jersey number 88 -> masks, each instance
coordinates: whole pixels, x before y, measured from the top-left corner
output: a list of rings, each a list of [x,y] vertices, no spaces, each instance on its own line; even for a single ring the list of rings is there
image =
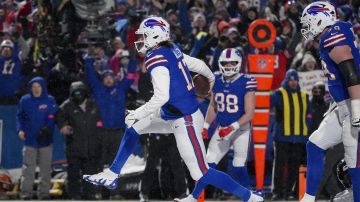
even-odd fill
[[[238,98],[236,95],[232,94],[228,94],[226,95],[222,93],[218,93],[216,94],[215,95],[215,101],[217,104],[217,111],[219,112],[223,112],[225,111],[229,113],[236,113],[238,110]]]

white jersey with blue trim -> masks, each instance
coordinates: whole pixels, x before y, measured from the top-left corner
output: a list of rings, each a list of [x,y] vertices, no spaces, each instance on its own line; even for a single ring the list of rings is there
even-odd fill
[[[257,82],[255,78],[247,74],[240,73],[234,77],[231,82],[225,81],[221,74],[216,75],[215,79],[215,83],[213,89],[213,94],[214,100],[216,104],[217,116],[216,118],[220,126],[224,127],[229,125],[238,120],[245,112],[245,95],[249,92],[256,91],[257,87]]]
[[[343,21],[339,21],[333,25],[321,36],[320,41],[320,54],[322,65],[323,70],[325,75],[328,79],[329,92],[336,102],[340,102],[344,100],[349,99],[349,95],[346,87],[344,78],[341,73],[338,66],[330,57],[330,52],[334,47],[338,46],[342,46],[346,45],[350,47],[354,58],[357,72],[360,76],[360,57],[359,52],[355,44],[355,39],[351,24]]]

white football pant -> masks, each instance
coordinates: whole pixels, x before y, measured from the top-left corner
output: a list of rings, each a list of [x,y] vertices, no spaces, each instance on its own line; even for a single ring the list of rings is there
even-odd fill
[[[168,120],[168,121],[161,119],[160,112],[154,113],[143,119],[138,121],[132,126],[138,134],[159,133],[167,133],[165,134],[173,133],[175,136],[177,147],[181,156],[188,168],[191,175],[194,180],[198,180],[207,172],[208,166],[205,160],[205,147],[203,142],[201,133],[203,128],[204,120],[202,113],[198,110],[191,115],[190,115],[174,120]]]
[[[324,119],[317,130],[313,132],[309,139],[310,141],[322,149],[325,150],[342,142],[343,142],[345,151],[345,159],[347,166],[351,168],[360,167],[360,163],[358,160],[358,140],[359,130],[355,128],[351,127],[350,114],[350,100],[346,100],[337,104],[337,108],[331,106]]]
[[[221,139],[219,135],[219,126],[216,130],[210,141],[206,157],[207,163],[213,163],[218,164],[219,162],[229,150],[232,145],[234,151],[233,166],[236,167],[241,167],[245,166],[247,158],[249,148],[250,138],[250,123],[249,126],[242,127],[229,136],[225,137],[226,138]]]

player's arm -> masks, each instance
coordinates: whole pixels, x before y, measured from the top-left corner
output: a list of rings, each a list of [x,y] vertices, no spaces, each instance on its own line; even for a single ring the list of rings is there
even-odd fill
[[[351,109],[352,121],[352,125],[356,127],[360,127],[360,77],[357,73],[356,68],[360,67],[356,67],[353,55],[351,49],[348,45],[343,45],[341,46],[336,46],[331,50],[329,55],[333,61],[337,64],[340,71],[345,81],[347,89],[351,99]]]
[[[210,87],[209,94],[211,91],[215,81],[215,77],[214,75],[208,66],[201,60],[190,56],[185,54],[183,54],[184,56],[184,60],[190,71],[198,73],[204,76],[209,79],[210,85]]]
[[[208,130],[212,122],[215,120],[216,116],[215,107],[216,107],[214,98],[213,93],[210,100],[210,103],[208,107],[204,123],[202,132],[202,136],[204,140],[210,139],[209,138]]]
[[[207,110],[207,111],[204,124],[204,128],[208,129],[211,123],[215,120],[216,116],[215,107],[215,101],[213,97],[213,95],[212,95],[209,106]]]
[[[240,127],[249,122],[253,119],[255,110],[255,93],[254,91],[250,91],[246,93],[244,101],[245,113],[239,118],[237,122],[239,126]]]
[[[154,90],[154,94],[150,100],[142,106],[137,109],[133,112],[134,119],[139,120],[144,118],[148,116],[156,111],[162,107],[169,99],[170,79],[169,72],[167,68],[162,66],[158,66],[151,71],[152,82]]]

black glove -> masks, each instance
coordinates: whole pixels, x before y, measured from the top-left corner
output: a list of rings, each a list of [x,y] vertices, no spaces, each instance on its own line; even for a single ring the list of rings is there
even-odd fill
[[[50,136],[52,132],[51,128],[50,128],[46,126],[47,127],[43,127],[42,130],[41,128],[37,136],[37,140],[41,141],[42,140]]]

